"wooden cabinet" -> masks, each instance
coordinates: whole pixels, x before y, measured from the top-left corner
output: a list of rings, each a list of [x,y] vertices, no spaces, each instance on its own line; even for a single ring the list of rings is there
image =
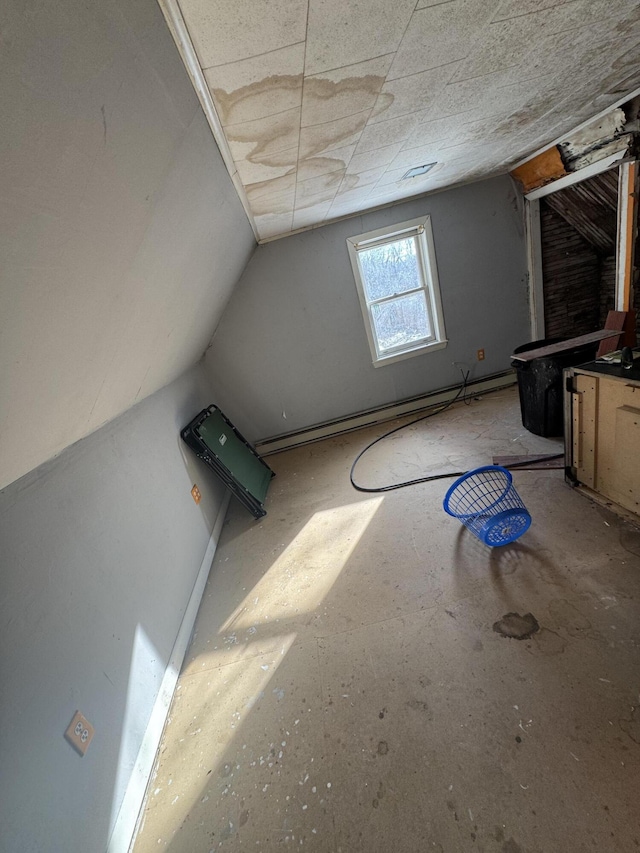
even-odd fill
[[[593,364],[565,370],[566,389],[565,396],[565,447],[567,476],[575,484],[581,485],[640,517],[640,374],[640,368],[635,365],[629,373],[618,366]]]

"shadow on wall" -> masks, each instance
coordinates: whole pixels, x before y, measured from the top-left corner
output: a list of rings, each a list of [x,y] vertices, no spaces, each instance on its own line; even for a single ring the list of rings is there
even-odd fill
[[[198,485],[202,497],[198,506],[208,529],[212,531],[217,518],[220,506],[219,493],[221,488],[225,488],[208,465],[200,459],[188,448],[179,435],[176,439],[181,457],[190,482],[192,487]]]

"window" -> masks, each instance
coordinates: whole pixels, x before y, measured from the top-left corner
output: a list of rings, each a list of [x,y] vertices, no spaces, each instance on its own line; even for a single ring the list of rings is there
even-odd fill
[[[446,346],[430,216],[351,238],[347,242],[374,365],[378,366]]]

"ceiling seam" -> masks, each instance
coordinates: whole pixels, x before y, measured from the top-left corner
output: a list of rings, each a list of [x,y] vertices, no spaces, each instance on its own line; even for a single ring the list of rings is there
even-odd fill
[[[525,12],[520,14],[514,15],[499,19],[492,19],[491,22],[493,24],[527,17],[545,12],[550,11],[558,7],[564,7],[582,2],[579,0],[566,0],[566,2],[556,3],[555,6],[549,7],[545,9],[536,9],[530,12]]]
[[[338,71],[375,61],[375,60],[384,58],[388,56],[394,56],[395,52],[391,51],[354,63],[348,63],[344,65],[327,69],[307,75],[304,76],[308,78],[318,77]]]
[[[302,115],[304,99],[304,92],[306,76],[306,64],[308,40],[309,14],[311,0],[307,0],[305,27],[305,43],[303,61],[302,78],[302,82],[300,98],[300,120],[298,130],[298,149],[296,162],[293,206],[291,218],[291,228],[293,231],[293,222],[295,217],[296,209],[298,186],[298,172],[300,161],[300,156],[302,129]]]
[[[203,71],[207,71],[216,68],[222,68],[229,65],[232,65],[270,55],[304,43],[304,41],[298,41],[293,43],[287,44],[277,48],[257,54],[248,56],[228,62],[222,63],[215,65],[201,66]]]

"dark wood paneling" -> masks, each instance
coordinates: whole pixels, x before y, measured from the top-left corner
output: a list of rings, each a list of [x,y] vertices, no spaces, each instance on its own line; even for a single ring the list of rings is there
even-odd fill
[[[600,326],[600,300],[599,296],[600,266],[598,252],[569,223],[549,206],[548,199],[542,199],[540,204],[546,337],[571,337],[597,330]]]
[[[601,259],[600,268],[600,311],[599,315],[600,327],[603,328],[609,311],[615,309],[615,288],[616,258],[614,254]]]
[[[615,252],[617,224],[617,204],[618,186],[617,170],[614,169],[547,196],[546,203],[575,228],[578,233],[603,255],[608,255]]]

